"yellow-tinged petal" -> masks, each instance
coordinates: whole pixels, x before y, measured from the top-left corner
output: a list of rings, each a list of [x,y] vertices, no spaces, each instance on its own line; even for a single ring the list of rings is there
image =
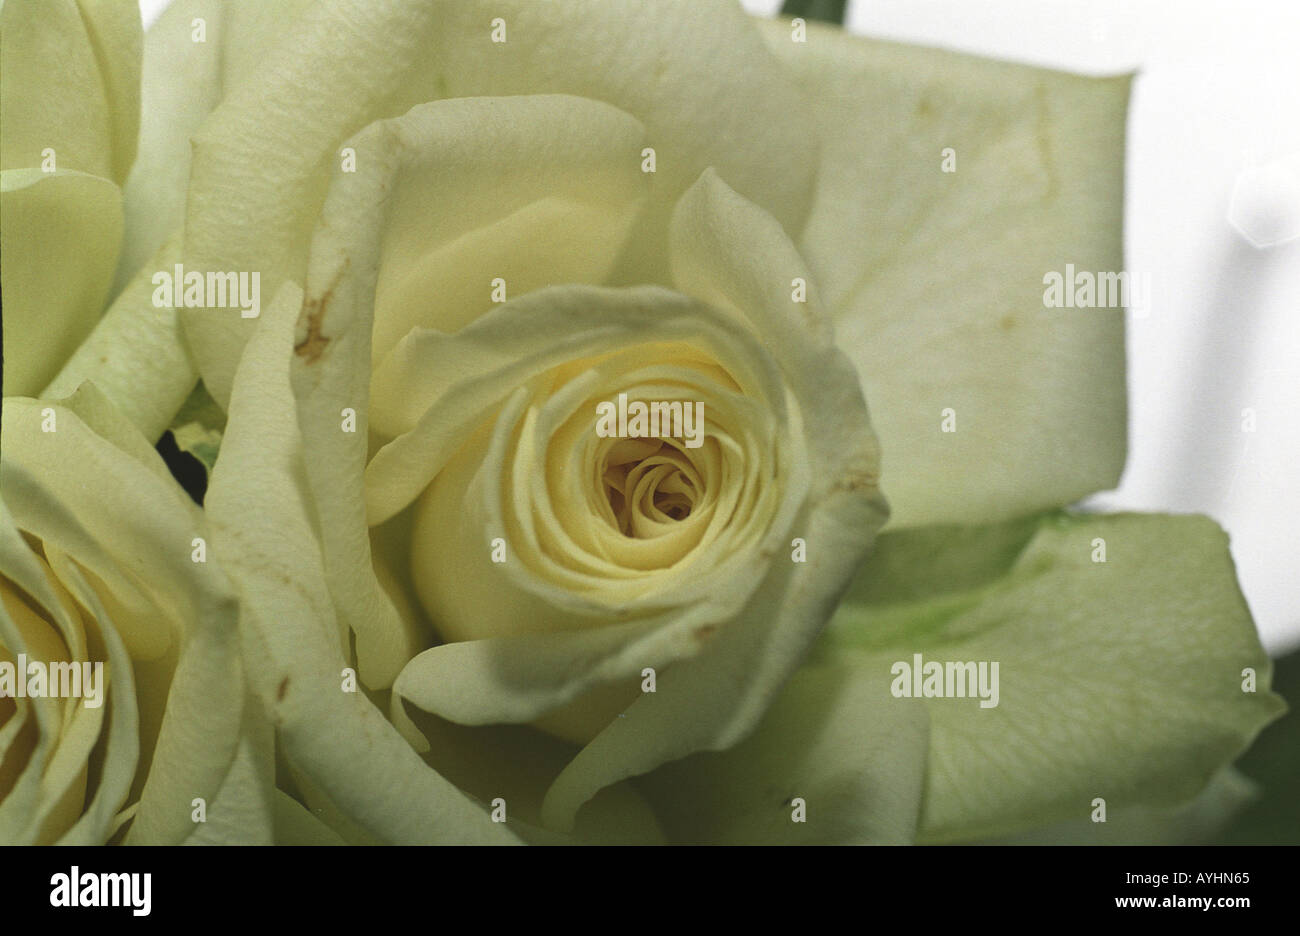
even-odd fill
[[[0,282],[3,288],[4,396],[39,395],[98,321],[111,283],[122,234],[121,190],[108,179],[65,168],[48,174],[36,167],[0,171]]]
[[[5,128],[0,144],[0,167],[6,169],[41,167],[53,153],[54,168],[75,170],[123,184],[135,156],[140,113],[141,24],[139,7],[135,0],[9,0],[0,7],[0,120]]]

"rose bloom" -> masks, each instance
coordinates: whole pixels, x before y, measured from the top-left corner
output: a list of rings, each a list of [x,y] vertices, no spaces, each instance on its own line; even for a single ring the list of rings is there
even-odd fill
[[[241,728],[243,705],[235,594],[217,566],[206,562],[207,527],[202,513],[176,484],[156,450],[91,384],[57,405],[14,397],[4,404],[0,515],[0,664],[43,668],[50,674],[46,683],[12,687],[0,701],[0,840],[6,844],[102,844],[109,840],[156,844],[220,841],[247,768],[236,752],[252,739]],[[58,666],[103,667],[99,679],[54,682]],[[198,802],[212,805],[214,824],[196,824],[191,817]]]
[[[41,395],[53,399],[92,381],[149,438],[159,435],[200,377],[204,389],[175,425],[221,443],[204,505],[215,564],[239,600],[240,690],[208,701],[238,720],[219,832],[228,840],[387,842],[901,842],[988,838],[1087,818],[1101,794],[1137,837],[1201,793],[1237,803],[1243,784],[1222,769],[1281,708],[1219,531],[1199,518],[1074,516],[1058,508],[1117,481],[1126,450],[1122,310],[1044,310],[1045,270],[1119,270],[1126,78],[1085,78],[850,37],[826,26],[751,20],[732,2],[330,0],[229,3],[177,0],[144,39],[139,149],[123,188],[124,232],[112,305]],[[703,415],[700,437],[618,437],[596,431],[603,404],[673,402]],[[920,691],[922,659],[997,662],[1007,680],[980,704]],[[260,306],[213,298],[212,277],[256,274]],[[198,276],[195,296],[159,297],[157,275]],[[1105,562],[1105,548],[1143,560]]]

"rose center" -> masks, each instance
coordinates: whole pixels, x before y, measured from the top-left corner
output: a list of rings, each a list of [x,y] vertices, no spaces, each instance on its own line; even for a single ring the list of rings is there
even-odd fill
[[[621,441],[612,447],[604,461],[602,481],[614,524],[623,535],[634,538],[652,538],[668,531],[672,525],[688,518],[702,493],[700,476],[687,454],[671,440],[647,439],[630,439]]]

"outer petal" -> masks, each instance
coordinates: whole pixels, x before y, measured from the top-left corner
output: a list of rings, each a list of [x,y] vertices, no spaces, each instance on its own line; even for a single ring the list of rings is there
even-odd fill
[[[182,223],[191,165],[191,138],[226,93],[251,76],[259,59],[311,0],[172,0],[145,36],[140,95],[140,137],[137,157],[124,187],[126,232],[114,293],[118,292]]]
[[[884,534],[819,645],[820,656],[871,673],[888,674],[895,663],[984,661],[999,664],[997,705],[983,708],[977,699],[879,697],[879,707],[926,705],[931,719],[931,745],[920,834],[930,842],[1008,834],[1033,825],[1072,818],[1088,818],[1099,796],[1118,817],[1134,807],[1171,806],[1190,799],[1285,707],[1268,688],[1271,670],[1237,586],[1223,533],[1204,517],[1122,515],[1100,517],[1059,515],[976,531],[942,527]]]
[[[739,193],[765,208],[786,228],[796,230],[807,214],[818,143],[803,98],[738,5],[722,0],[659,0],[651,5],[635,0],[567,0],[563,3],[539,4],[526,0],[451,0],[445,3],[446,21],[439,33],[447,96],[564,92],[608,101],[644,122],[659,158],[657,178],[665,205],[693,183],[704,168],[715,167]],[[494,16],[506,21],[508,41],[492,45],[490,25]]]
[[[796,672],[752,736],[727,752],[698,754],[664,766],[640,781],[675,842],[710,844],[906,844],[914,839],[920,806],[928,738],[926,714],[920,707],[881,708],[877,703],[888,680],[860,669],[810,665]]]
[[[272,845],[275,840],[276,795],[274,733],[256,701],[249,699],[243,708],[244,720],[233,761],[213,799],[205,804],[205,820],[192,826],[192,832],[183,843],[194,845]],[[193,801],[183,798],[175,805],[185,808]]]
[[[1051,271],[1120,271],[1125,121],[1130,78],[1086,78],[947,52],[859,39],[827,27],[810,26],[807,43],[791,43],[787,24],[766,24],[768,38],[814,100],[824,146],[813,209],[799,242],[836,322],[837,340],[858,367],[886,456],[884,486],[893,506],[895,525],[993,521],[1070,502],[1116,483],[1124,462],[1126,416],[1122,311],[1044,308],[1044,276]],[[956,432],[940,431],[945,408],[955,410]],[[946,147],[955,151],[956,172],[942,171]]]
[[[1007,845],[1199,845],[1218,842],[1219,837],[1250,804],[1259,799],[1259,786],[1232,767],[1226,767],[1214,775],[1204,789],[1191,800],[1174,806],[1132,807],[1108,814],[1106,823],[1094,822],[1090,818],[1076,819],[1026,831],[1021,834],[991,841],[986,844]]]
[[[77,170],[122,184],[135,156],[140,107],[139,94],[141,47],[140,10],[135,0],[13,0],[3,5],[0,21],[3,48],[0,57],[0,102],[4,131],[0,146],[0,166],[6,169],[40,166],[45,148],[54,149],[57,168]]]
[[[0,279],[3,283],[4,395],[38,395],[95,325],[111,283],[122,233],[121,192],[110,180],[70,169],[47,173],[30,168],[0,171]]]
[[[415,104],[444,97],[559,92],[599,97],[641,118],[660,154],[658,174],[666,205],[709,164],[724,166],[740,187],[793,225],[803,219],[815,144],[797,93],[738,8],[715,0],[646,7],[631,0],[545,5],[466,3],[456,0],[417,4],[392,0],[350,0],[310,7],[259,65],[252,78],[228,96],[196,135],[184,262],[195,269],[261,271],[269,295],[286,276],[302,281],[310,230],[325,195],[326,170],[347,138],[375,119],[399,115]],[[205,382],[219,403],[227,401],[234,364],[252,326],[238,317],[194,316],[186,322]],[[492,18],[506,18],[509,41],[492,43]],[[626,42],[610,45],[609,36],[626,36]],[[276,101],[272,120],[265,102]]]
[[[134,158],[139,118],[140,16],[138,5],[130,0],[15,0],[0,7],[0,199],[0,276],[4,291],[5,395],[39,394],[98,319],[111,285],[123,230],[120,187]]]
[[[274,299],[242,361],[222,450],[205,503],[215,529],[215,549],[241,592],[246,616],[240,623],[251,685],[276,728],[290,762],[314,781],[349,821],[378,839],[391,842],[509,842],[512,834],[443,778],[427,767],[362,693],[343,691],[346,659],[325,580],[324,566],[302,497],[305,486],[289,376],[294,320],[301,305],[302,291],[289,283]]]

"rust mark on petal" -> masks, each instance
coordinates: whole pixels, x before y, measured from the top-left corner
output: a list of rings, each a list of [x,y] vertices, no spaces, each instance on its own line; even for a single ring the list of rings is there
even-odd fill
[[[877,473],[864,469],[852,469],[846,474],[841,476],[831,487],[831,493],[839,492],[856,493],[862,491],[875,491],[879,485],[879,479]]]
[[[716,625],[710,624],[704,624],[694,630],[694,635],[696,639],[702,642],[706,641],[712,637],[717,630]]]
[[[319,300],[309,301],[304,307],[303,312],[307,321],[307,336],[294,347],[295,354],[303,358],[306,364],[310,365],[319,360],[330,340],[321,334],[321,323],[327,304],[332,293],[328,293]]]
[[[311,365],[320,359],[331,340],[322,334],[322,323],[328,304],[333,297],[335,291],[349,264],[349,260],[345,259],[330,285],[320,297],[306,301],[300,317],[305,316],[307,324],[307,336],[295,345],[294,350],[295,354],[303,358],[305,364]]]
[[[277,701],[280,702],[284,700],[289,686],[290,678],[286,675],[279,684],[277,691]]]

